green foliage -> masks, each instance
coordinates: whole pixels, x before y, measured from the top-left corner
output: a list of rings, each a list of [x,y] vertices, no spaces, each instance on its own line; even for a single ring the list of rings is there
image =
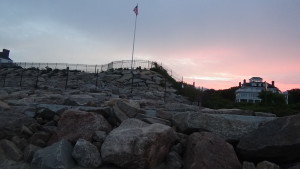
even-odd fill
[[[300,113],[300,89],[294,89],[289,91],[289,105],[285,104],[285,99],[283,95],[279,93],[266,92],[259,93],[263,103],[235,103],[235,91],[240,87],[232,87],[228,89],[220,90],[209,89],[209,90],[202,91],[189,84],[178,82],[169,75],[165,69],[157,64],[155,64],[154,68],[149,69],[160,74],[177,90],[179,94],[188,98],[192,102],[196,102],[199,100],[202,102],[202,106],[205,107],[215,109],[228,108],[228,109],[232,108],[236,108],[246,110],[251,110],[255,112],[262,112],[273,113],[280,117],[281,116],[293,115]]]
[[[288,90],[288,92],[289,96],[287,97],[289,97],[288,101],[289,99],[289,104],[299,104],[300,102],[300,89],[291,89],[293,90]]]
[[[261,104],[264,105],[283,105],[287,103],[285,103],[285,99],[284,95],[281,94],[277,92],[274,93],[270,91],[262,91],[260,92],[258,97],[261,99],[262,99]]]

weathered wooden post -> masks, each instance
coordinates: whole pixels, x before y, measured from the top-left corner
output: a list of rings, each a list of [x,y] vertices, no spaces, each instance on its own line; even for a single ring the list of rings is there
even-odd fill
[[[39,73],[39,69],[37,69],[37,75],[36,79],[35,88],[38,88],[38,83]]]
[[[98,79],[99,69],[97,69],[96,78],[96,89],[98,86]]]
[[[67,67],[66,72],[67,70],[67,75],[66,79],[65,90],[67,89],[68,81],[69,71],[69,67]]]
[[[7,73],[4,74],[3,87],[5,87],[5,85]]]
[[[23,74],[24,70],[22,67],[20,82],[20,87],[22,87]]]

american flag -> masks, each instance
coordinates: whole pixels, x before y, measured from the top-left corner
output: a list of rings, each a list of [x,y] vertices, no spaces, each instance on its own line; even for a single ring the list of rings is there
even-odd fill
[[[133,10],[136,15],[138,15],[138,4]]]

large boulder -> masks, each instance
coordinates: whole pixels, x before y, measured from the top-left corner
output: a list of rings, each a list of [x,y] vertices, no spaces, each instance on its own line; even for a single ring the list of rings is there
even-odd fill
[[[78,162],[78,164],[84,167],[88,167],[95,168],[101,165],[102,161],[100,155],[100,154],[96,146],[91,143],[90,142],[83,139],[79,139],[76,143],[73,150],[72,155],[74,159]]]
[[[70,169],[75,165],[75,161],[72,158],[72,154],[73,148],[71,144],[66,140],[62,140],[52,145],[42,149],[36,151],[33,157],[31,164],[32,169],[56,169],[61,168],[66,169]]]
[[[36,121],[32,118],[25,116],[27,115],[22,114],[22,109],[24,108],[18,108],[12,107],[10,110],[6,111],[1,111],[0,109],[0,139],[6,138],[10,138],[16,135],[20,135],[22,130],[22,126],[28,126],[33,123],[36,123]]]
[[[75,110],[66,110],[62,115],[58,123],[57,134],[57,135],[52,137],[51,141],[55,140],[66,139],[74,143],[80,138],[90,141],[92,140],[92,137],[95,131],[104,131],[108,132],[112,130],[112,127],[102,115],[91,112],[87,112]]]
[[[8,140],[4,139],[2,140],[0,140],[0,151],[1,155],[0,156],[0,161],[1,159],[2,158],[16,161],[20,161],[23,157],[23,154],[21,150],[12,142]]]
[[[234,140],[238,140],[242,137],[246,135],[250,132],[258,128],[262,124],[268,121],[275,119],[274,117],[268,117],[246,116],[241,115],[219,114],[211,114],[195,112],[184,112],[182,113],[178,113],[174,114],[173,119],[172,117],[173,124],[180,132],[187,133],[191,133],[195,131],[208,131],[218,135],[229,141]]]
[[[122,122],[120,126],[109,133],[102,145],[101,152],[102,157],[104,162],[112,163],[122,168],[135,169],[137,168],[142,169],[150,168],[154,167],[164,160],[167,154],[168,154],[169,148],[172,143],[177,137],[174,131],[171,127],[165,125],[159,124],[151,124],[151,125],[137,119],[131,119],[131,118]]]
[[[184,168],[187,169],[241,169],[241,165],[236,155],[233,147],[223,139],[211,133],[206,132],[196,133],[191,134],[188,138],[187,145],[184,156]]]
[[[281,117],[275,120],[266,123],[253,132],[249,134],[242,138],[237,146],[238,151],[243,158],[252,161],[257,161],[266,160],[276,162],[295,162],[300,161],[300,126],[300,115]]]
[[[0,160],[0,168],[3,169],[31,169],[30,165],[28,163],[18,162],[11,160]]]

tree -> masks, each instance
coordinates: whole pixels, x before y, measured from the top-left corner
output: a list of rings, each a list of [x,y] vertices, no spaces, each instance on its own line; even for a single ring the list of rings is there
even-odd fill
[[[258,97],[263,100],[260,102],[264,105],[283,105],[287,102],[285,102],[285,98],[284,95],[281,94],[277,92],[274,93],[270,91],[262,91],[260,92]]]

